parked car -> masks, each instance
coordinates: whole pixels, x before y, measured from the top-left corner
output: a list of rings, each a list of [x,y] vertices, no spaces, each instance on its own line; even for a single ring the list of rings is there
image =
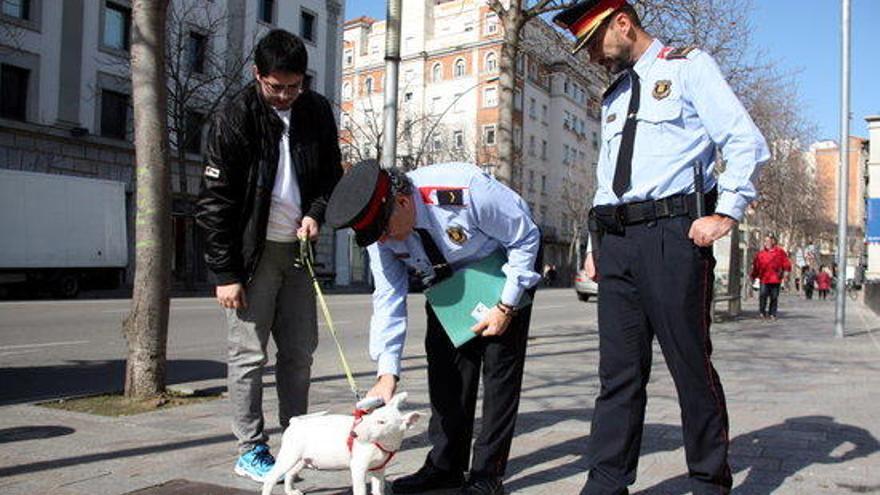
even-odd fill
[[[587,276],[584,270],[579,270],[575,276],[574,281],[574,286],[578,299],[586,302],[592,297],[596,297],[598,294],[598,284],[587,277]]]

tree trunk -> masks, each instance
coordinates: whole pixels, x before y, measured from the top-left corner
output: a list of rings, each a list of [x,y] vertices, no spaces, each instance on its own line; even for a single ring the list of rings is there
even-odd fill
[[[525,17],[522,8],[522,0],[511,0],[506,12],[503,16],[499,16],[503,24],[503,40],[499,62],[500,67],[499,80],[500,91],[499,102],[498,153],[495,175],[497,179],[515,189],[517,184],[514,184],[515,153],[513,140],[516,72],[516,62],[521,36],[521,32]]]
[[[164,391],[166,370],[166,345],[169,307],[171,219],[170,212],[171,177],[168,163],[167,102],[165,79],[165,27],[167,0],[135,0],[132,9],[132,32],[131,65],[133,92],[137,192],[135,274],[132,308],[122,327],[128,344],[125,384],[125,396],[141,398],[154,396]]]

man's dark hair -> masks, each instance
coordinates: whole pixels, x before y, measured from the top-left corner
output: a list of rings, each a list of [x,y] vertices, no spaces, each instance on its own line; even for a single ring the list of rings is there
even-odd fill
[[[300,38],[293,34],[282,29],[275,29],[266,34],[258,43],[254,55],[254,60],[259,74],[264,77],[274,71],[301,74],[305,74],[308,64],[308,57],[306,47]]]

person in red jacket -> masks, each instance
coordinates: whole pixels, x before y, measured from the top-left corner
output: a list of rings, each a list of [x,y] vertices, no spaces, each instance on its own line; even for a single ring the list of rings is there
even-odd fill
[[[785,251],[777,245],[775,235],[766,235],[763,248],[754,258],[751,275],[751,279],[759,279],[761,283],[759,302],[760,312],[762,319],[770,318],[775,320],[777,316],[778,298],[780,286],[785,277],[791,270],[791,264]],[[769,298],[769,312],[767,305]]]
[[[819,293],[820,299],[826,299],[831,288],[832,282],[832,278],[831,274],[827,271],[824,265],[822,265],[819,270],[819,272],[816,276],[816,287]]]

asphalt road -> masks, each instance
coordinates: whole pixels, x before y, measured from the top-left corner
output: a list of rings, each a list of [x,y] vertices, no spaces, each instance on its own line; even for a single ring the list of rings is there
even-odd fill
[[[0,302],[0,405],[31,402],[63,397],[122,390],[126,352],[126,343],[121,331],[122,323],[130,308],[130,300],[109,300]],[[214,300],[209,298],[180,298],[172,300],[168,344],[168,384],[174,384],[216,380],[226,375],[225,357],[226,331],[223,313]],[[371,308],[369,295],[330,295],[328,304],[353,371],[360,376],[372,376],[375,369],[368,355],[368,331]],[[572,289],[549,289],[538,292],[532,319],[532,328],[575,327],[595,329],[595,303],[578,302]],[[334,344],[319,313],[320,344],[315,356],[313,381],[336,379],[341,371]],[[408,300],[410,319],[406,356],[423,356],[424,318],[424,296],[414,293]]]

